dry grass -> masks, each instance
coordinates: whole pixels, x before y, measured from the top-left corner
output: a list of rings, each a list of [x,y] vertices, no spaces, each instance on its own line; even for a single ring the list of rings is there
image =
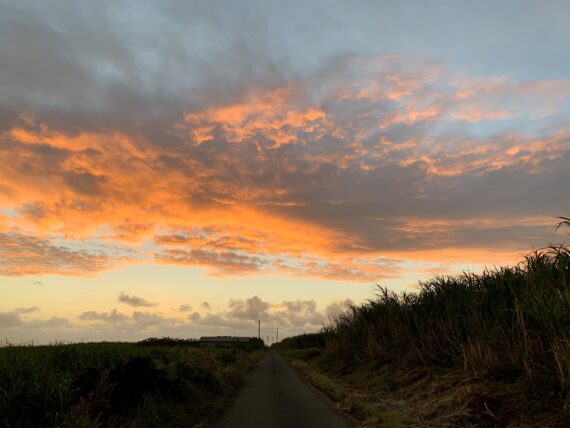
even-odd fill
[[[285,355],[295,355],[293,363],[313,384],[337,403],[340,408],[358,418],[364,427],[427,427],[450,428],[487,426],[492,427],[520,427],[535,428],[568,426],[568,421],[555,409],[538,399],[532,397],[527,383],[521,380],[513,382],[466,375],[464,369],[399,365],[394,362],[375,367],[372,363],[350,368],[338,364],[324,354],[304,359],[300,353],[291,354],[285,351]]]

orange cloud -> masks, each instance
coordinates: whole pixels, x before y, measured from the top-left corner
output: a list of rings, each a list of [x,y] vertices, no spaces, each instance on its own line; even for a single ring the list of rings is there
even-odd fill
[[[265,91],[257,89],[228,104],[216,99],[148,124],[70,132],[23,111],[18,123],[0,134],[0,208],[10,209],[13,215],[0,214],[4,245],[12,263],[6,274],[95,272],[123,262],[123,258],[102,254],[91,259],[91,253],[52,243],[78,240],[135,249],[141,257],[154,257],[154,261],[205,267],[219,275],[259,272],[290,272],[298,275],[369,282],[401,274],[404,261],[455,261],[458,254],[466,260],[487,261],[520,247],[526,238],[502,223],[514,210],[496,194],[496,173],[531,181],[533,177],[543,176],[556,183],[565,173],[570,151],[570,131],[561,126],[542,133],[513,130],[479,138],[469,127],[489,119],[505,121],[539,112],[558,111],[570,85],[565,81],[512,83],[503,78],[453,78],[441,66],[394,56],[369,59],[348,59],[342,74],[331,72],[307,81],[292,81]],[[493,194],[493,217],[470,202],[478,199],[481,205]],[[512,105],[510,95],[536,101],[539,107]],[[549,221],[544,219],[526,226],[532,239]],[[409,220],[410,211],[416,213],[423,228],[414,227]],[[451,123],[459,129],[452,135],[439,132]],[[556,91],[555,101],[540,102]],[[476,239],[482,234],[490,238],[487,242]],[[32,260],[26,268],[25,256]]]
[[[545,138],[526,140],[517,135],[505,136],[502,140],[494,141],[487,143],[471,139],[465,139],[455,142],[452,150],[435,147],[434,153],[426,154],[421,154],[414,148],[409,156],[401,161],[401,165],[409,165],[420,160],[426,165],[430,174],[445,176],[459,176],[471,173],[481,173],[506,169],[523,168],[530,173],[537,173],[545,170],[547,162],[566,157],[569,147],[570,133],[560,132]]]
[[[185,114],[185,121],[195,142],[199,144],[213,140],[216,126],[221,126],[228,134],[229,141],[240,142],[247,138],[251,138],[260,133],[272,141],[276,147],[297,140],[299,132],[306,133],[314,133],[325,124],[331,125],[325,120],[325,114],[322,110],[313,107],[296,109],[292,107],[291,101],[295,96],[295,89],[291,84],[262,94],[257,93],[251,94],[246,101],[232,105],[209,109],[203,111]]]
[[[16,233],[0,233],[0,256],[2,263],[0,267],[0,275],[14,276],[52,274],[69,275],[92,275],[104,269],[109,269],[120,261],[120,257],[114,257],[108,254],[82,249],[75,249],[51,243],[47,240]]]

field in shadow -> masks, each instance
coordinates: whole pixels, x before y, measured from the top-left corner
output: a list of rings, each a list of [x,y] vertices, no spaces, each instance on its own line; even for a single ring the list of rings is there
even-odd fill
[[[143,427],[193,426],[214,420],[225,408],[240,379],[247,370],[263,354],[262,350],[198,348],[195,342],[167,338],[149,340],[138,343],[99,343],[25,347],[8,347],[0,349],[0,427],[48,427],[52,426],[85,427],[114,426]]]

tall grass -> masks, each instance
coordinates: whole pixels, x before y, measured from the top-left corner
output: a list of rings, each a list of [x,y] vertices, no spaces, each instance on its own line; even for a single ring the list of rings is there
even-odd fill
[[[541,385],[546,390],[568,393],[570,389],[570,248],[563,246],[555,246],[535,251],[516,266],[487,270],[481,274],[466,273],[456,276],[437,276],[429,281],[421,283],[419,292],[396,294],[380,286],[377,298],[357,307],[353,307],[324,328],[326,339],[325,352],[338,358],[354,360],[373,359],[385,361],[402,360],[453,367],[462,367],[478,375],[519,378],[524,377]]]

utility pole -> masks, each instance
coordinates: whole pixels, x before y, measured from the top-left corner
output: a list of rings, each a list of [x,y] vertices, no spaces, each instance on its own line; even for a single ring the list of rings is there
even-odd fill
[[[276,343],[280,342],[279,341],[279,329],[277,326],[276,339]]]
[[[259,339],[261,338],[260,333],[260,320],[258,320],[258,339]]]

